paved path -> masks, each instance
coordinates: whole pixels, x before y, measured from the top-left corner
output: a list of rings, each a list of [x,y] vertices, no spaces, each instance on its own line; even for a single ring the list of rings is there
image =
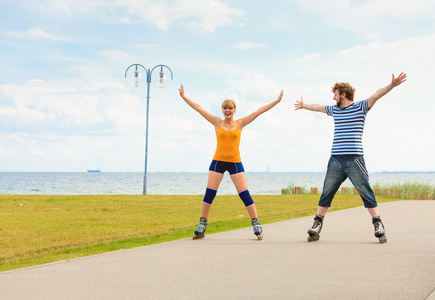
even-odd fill
[[[258,241],[253,235],[251,228],[210,235],[202,240],[187,239],[149,246],[7,272],[0,273],[0,299],[251,299],[426,299],[435,300],[435,201],[399,201],[379,204],[387,232],[389,242],[381,245],[373,235],[373,229],[368,212],[361,207],[327,214],[320,242],[306,243],[306,230],[312,225],[312,217],[303,218],[264,225],[264,241]]]

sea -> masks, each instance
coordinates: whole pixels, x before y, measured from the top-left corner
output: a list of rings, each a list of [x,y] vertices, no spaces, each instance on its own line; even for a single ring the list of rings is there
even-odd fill
[[[28,194],[51,195],[88,195],[111,194],[126,194],[139,195],[143,194],[144,172],[103,172],[99,173],[87,172],[0,172],[0,194]],[[252,195],[274,195],[281,194],[281,190],[287,188],[291,185],[304,187],[308,189],[315,187],[322,190],[325,173],[321,172],[306,173],[248,172],[246,174],[249,189]],[[204,194],[207,182],[208,172],[149,172],[147,176],[147,194],[162,195],[199,195]],[[435,172],[424,173],[420,172],[395,172],[370,173],[370,181],[371,185],[379,184],[381,187],[399,183],[415,183],[435,186]],[[227,195],[236,194],[236,190],[229,176],[226,172],[218,191],[219,195]],[[347,179],[341,187],[352,187],[352,183]]]

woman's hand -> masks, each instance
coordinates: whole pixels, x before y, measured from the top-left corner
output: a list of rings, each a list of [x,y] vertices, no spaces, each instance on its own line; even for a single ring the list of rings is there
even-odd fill
[[[280,102],[283,96],[283,90],[281,90],[280,94],[277,100],[279,102]]]
[[[183,85],[181,84],[180,88],[179,89],[180,96],[183,98],[185,97],[185,94]]]

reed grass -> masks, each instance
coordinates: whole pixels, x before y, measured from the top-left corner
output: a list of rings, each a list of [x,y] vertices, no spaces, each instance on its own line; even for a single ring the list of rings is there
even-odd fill
[[[417,182],[397,182],[385,185],[381,185],[377,183],[372,186],[373,189],[377,188],[381,189],[380,190],[381,195],[384,195],[384,191],[385,189],[389,190],[393,189],[394,190],[401,190],[401,198],[406,199],[406,195],[407,191],[409,191],[413,192],[418,191],[419,195],[418,194],[419,199],[422,199],[425,191],[428,191],[430,199],[434,199],[435,197],[434,192],[435,194],[435,186],[431,185],[421,182],[415,181]]]
[[[191,237],[200,215],[202,196],[126,195],[0,195],[0,272],[25,267],[102,253]],[[315,214],[319,195],[263,195],[253,196],[262,224],[271,223]],[[208,234],[251,226],[249,217],[243,204],[237,196],[216,196],[209,218]],[[362,202],[359,196],[336,195],[331,210],[337,210],[360,206]],[[379,202],[397,200],[389,197],[378,197]]]
[[[417,182],[397,182],[389,184],[383,185],[376,183],[371,186],[374,191],[378,187],[380,190],[380,194],[384,196],[389,196],[384,194],[385,189],[389,190],[393,189],[394,190],[401,190],[401,198],[406,200],[406,195],[407,191],[413,192],[418,191],[419,195],[418,198],[423,200],[423,195],[425,191],[429,191],[429,198],[434,200],[435,196],[435,186],[421,182],[415,181]],[[294,194],[295,188],[300,185],[296,185],[292,182],[293,183],[288,184],[287,188],[289,194]],[[310,192],[306,186],[301,186],[301,194],[309,194]],[[353,191],[354,187],[348,187],[347,191],[347,195],[353,195]],[[337,192],[337,194],[342,194],[341,187]],[[321,193],[321,189],[319,187],[319,193]]]
[[[295,192],[295,187],[301,187],[300,194],[309,194],[310,192],[306,186],[305,185],[303,186],[294,184],[294,182],[293,182],[289,184],[288,185],[286,189],[288,189],[289,194],[294,194]]]

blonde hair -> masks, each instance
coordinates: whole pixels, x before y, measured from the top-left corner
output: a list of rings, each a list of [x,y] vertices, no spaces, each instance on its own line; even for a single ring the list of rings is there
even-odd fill
[[[236,108],[236,104],[234,100],[228,99],[224,101],[223,100],[222,107],[223,109],[227,108],[231,108],[229,109],[234,108],[234,109]]]

